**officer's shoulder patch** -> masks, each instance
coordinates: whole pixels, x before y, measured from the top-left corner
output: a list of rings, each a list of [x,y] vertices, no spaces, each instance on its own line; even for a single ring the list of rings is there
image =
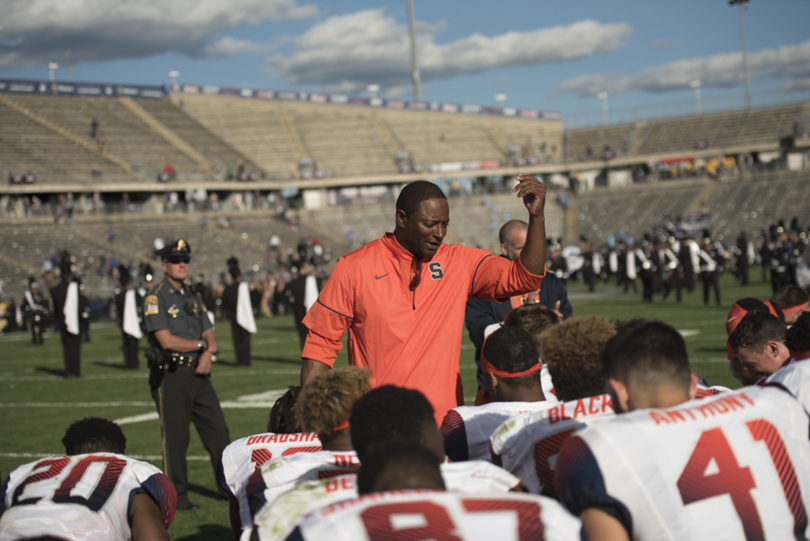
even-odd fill
[[[158,299],[157,295],[148,295],[145,299],[144,304],[145,308],[144,311],[144,315],[151,315],[158,314],[159,310],[158,305]]]

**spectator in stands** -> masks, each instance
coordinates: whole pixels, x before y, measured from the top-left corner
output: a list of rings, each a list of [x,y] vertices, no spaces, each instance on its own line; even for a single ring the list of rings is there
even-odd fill
[[[99,121],[95,118],[93,118],[91,122],[90,131],[90,136],[89,134],[90,139],[95,139],[97,135],[99,126]]]
[[[559,319],[573,316],[573,309],[567,297],[567,291],[562,281],[552,273],[547,273],[543,281],[543,286],[537,291],[513,297],[505,302],[498,302],[493,300],[472,298],[468,300],[465,309],[465,324],[475,348],[474,359],[478,367],[477,376],[479,392],[483,387],[483,375],[480,362],[481,348],[486,337],[502,323],[504,319],[513,309],[526,304],[538,303],[555,311]],[[502,257],[510,261],[518,260],[525,245],[529,226],[521,220],[510,220],[503,225],[499,232],[500,249]]]
[[[313,377],[331,368],[342,345],[340,340],[347,330],[351,333],[349,361],[352,365],[372,367],[377,385],[394,384],[422,390],[434,406],[437,418],[440,422],[448,410],[462,403],[463,397],[457,360],[460,352],[460,326],[467,298],[474,297],[502,300],[538,289],[545,273],[546,247],[544,206],[546,187],[534,177],[519,175],[514,190],[523,200],[530,217],[526,244],[519,259],[511,263],[482,250],[443,243],[449,221],[449,209],[445,194],[434,183],[419,181],[409,184],[400,193],[396,207],[396,226],[394,231],[339,260],[318,300],[304,319],[309,331],[303,354],[302,387]]]

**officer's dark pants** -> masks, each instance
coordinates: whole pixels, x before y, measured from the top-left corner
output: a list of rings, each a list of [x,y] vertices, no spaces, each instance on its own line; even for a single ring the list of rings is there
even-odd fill
[[[80,376],[80,359],[81,335],[75,335],[70,333],[65,329],[60,329],[63,352],[64,365],[66,376]]]
[[[251,360],[251,340],[250,333],[238,324],[235,319],[231,321],[232,335],[237,366],[250,366]]]
[[[299,340],[302,351],[304,347],[308,333],[309,329],[303,323],[303,318],[299,321],[296,317],[296,325],[298,332],[299,336]]]
[[[123,339],[124,366],[128,369],[139,369],[139,339],[122,332]]]
[[[588,286],[590,292],[594,292],[596,279],[593,269],[590,267],[586,267],[583,271],[583,280]]]
[[[748,285],[749,281],[749,267],[747,263],[743,264],[738,264],[738,268],[743,286]]]
[[[178,504],[188,503],[188,487],[186,453],[190,438],[189,424],[193,422],[210,457],[215,476],[224,449],[230,442],[228,428],[215,391],[208,376],[197,376],[192,368],[177,366],[175,373],[167,372],[159,388],[151,390],[161,418],[165,474],[173,481],[178,497]]]

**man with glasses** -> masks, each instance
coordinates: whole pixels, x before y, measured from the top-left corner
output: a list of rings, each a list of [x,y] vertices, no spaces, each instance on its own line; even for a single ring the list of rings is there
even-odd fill
[[[164,279],[153,286],[144,301],[144,318],[150,345],[150,384],[161,422],[165,474],[174,482],[178,497],[178,510],[193,510],[200,507],[188,499],[186,453],[189,441],[189,423],[194,423],[214,466],[219,464],[223,450],[230,442],[228,429],[215,391],[209,380],[213,358],[218,349],[213,327],[201,298],[183,281],[188,277],[191,248],[185,240],[180,239],[155,252],[162,260]]]
[[[434,407],[437,423],[441,423],[447,411],[464,403],[459,366],[459,358],[466,300],[471,297],[504,301],[514,296],[538,290],[544,277],[547,255],[544,208],[546,187],[534,177],[519,175],[513,192],[522,199],[529,215],[526,242],[519,258],[512,262],[484,250],[444,242],[450,218],[446,197],[437,185],[424,181],[413,182],[403,188],[397,200],[394,231],[341,258],[334,267],[331,276],[304,320],[308,333],[302,356],[302,388],[314,377],[333,367],[344,334],[348,331],[349,361],[351,365],[371,368],[373,386],[393,385],[420,390]]]

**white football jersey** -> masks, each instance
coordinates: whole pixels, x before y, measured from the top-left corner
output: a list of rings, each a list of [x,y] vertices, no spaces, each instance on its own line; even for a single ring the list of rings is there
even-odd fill
[[[807,522],[808,494],[810,490],[810,418],[798,401],[781,389],[771,387],[749,388],[665,409],[648,409],[617,416],[609,422],[589,427],[570,438],[561,452],[557,464],[557,482],[562,501],[571,512],[579,514],[588,507],[612,508],[632,539],[647,540],[805,539],[810,533]]]
[[[526,539],[557,541],[581,539],[581,522],[552,499],[525,494],[468,495],[439,491],[415,490],[375,493],[332,505],[310,516],[293,531],[287,539],[313,541],[355,541],[389,539],[412,541],[431,539],[466,541],[515,541]]]
[[[132,538],[128,515],[131,498],[137,493],[147,493],[160,508],[165,528],[169,527],[174,517],[177,501],[174,485],[160,470],[151,464],[113,453],[94,453],[69,456],[53,456],[23,465],[12,471],[2,489],[3,504],[5,511],[0,519],[0,539],[5,541],[44,536],[51,536],[71,541],[106,541]]]
[[[293,488],[277,497],[273,503],[264,505],[254,518],[254,526],[258,528],[259,539],[263,541],[285,539],[295,526],[309,515],[329,505],[357,497],[356,473],[322,480],[301,482]],[[491,494],[521,491],[523,486],[518,478],[486,461],[466,461],[459,463],[444,463],[440,465],[442,475],[447,491],[469,494]]]
[[[238,501],[243,531],[249,531],[252,527],[252,520],[248,503],[247,488],[250,476],[264,464],[274,458],[301,453],[309,453],[321,450],[321,444],[316,434],[312,433],[298,433],[286,434],[264,433],[250,436],[237,440],[228,445],[223,452],[221,462],[222,467],[219,471],[219,483],[222,489],[233,495]]]
[[[454,462],[470,460],[491,460],[489,437],[503,422],[512,417],[519,414],[546,410],[554,406],[557,402],[542,401],[540,402],[492,402],[478,406],[461,406],[449,410],[444,419],[441,428],[444,439],[445,452],[448,458]]]
[[[353,499],[358,496],[356,484],[356,474],[347,474],[328,479],[300,482],[292,489],[280,495],[271,503],[263,505],[253,518],[254,523],[253,527],[257,533],[260,541],[284,540],[295,527],[311,514],[323,508],[343,500]]]
[[[556,404],[548,410],[516,416],[503,423],[494,433],[491,438],[493,461],[520,479],[531,493],[557,497],[554,481],[554,473],[558,453],[567,439],[573,432],[590,424],[601,422],[614,416],[610,396],[606,394]]]
[[[257,499],[254,505],[258,506],[275,501],[278,496],[288,491],[300,482],[331,478],[357,472],[360,464],[355,451],[327,451],[323,450],[315,453],[303,453],[274,459],[263,465],[260,471],[252,474],[248,489],[248,499]]]
[[[765,380],[765,384],[777,384],[782,386],[796,398],[804,407],[810,413],[810,362],[805,361],[790,363],[776,371]]]

